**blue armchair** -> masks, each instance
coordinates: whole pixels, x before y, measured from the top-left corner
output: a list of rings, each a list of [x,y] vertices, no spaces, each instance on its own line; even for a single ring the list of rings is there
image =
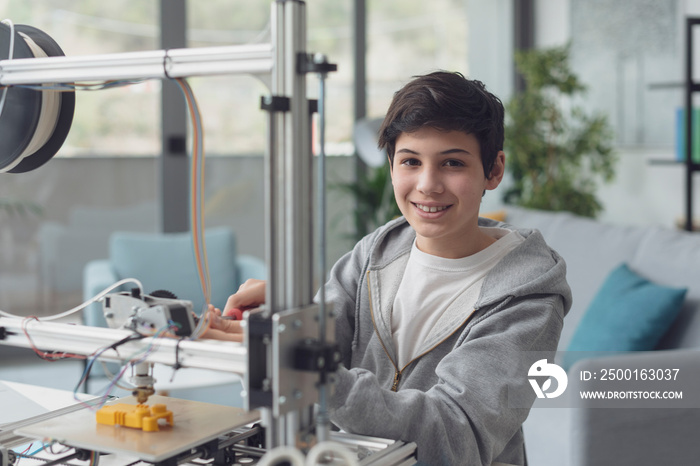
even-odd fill
[[[83,299],[88,300],[109,286],[124,278],[137,278],[143,285],[145,294],[162,289],[173,292],[178,298],[192,301],[195,312],[200,313],[205,303],[196,269],[190,233],[157,233],[115,232],[109,238],[109,258],[89,262],[84,269],[83,282]],[[262,260],[254,256],[237,254],[234,232],[227,228],[214,228],[205,232],[205,236],[212,294],[212,304],[222,309],[229,295],[235,292],[241,283],[250,278],[265,279],[266,267]],[[95,303],[84,309],[83,318],[85,325],[106,327],[100,302]]]
[[[109,238],[109,259],[90,261],[84,268],[83,281],[83,294],[86,301],[120,280],[126,278],[136,278],[143,284],[145,294],[157,290],[169,290],[179,298],[192,301],[195,312],[202,312],[204,301],[196,268],[190,233],[159,233],[115,232]],[[266,279],[266,266],[262,260],[253,256],[237,254],[234,232],[227,228],[215,228],[205,232],[205,236],[212,293],[212,304],[222,309],[229,295],[236,291],[241,283],[250,278]],[[159,393],[178,398],[242,407],[243,403],[241,396],[242,384],[238,375],[189,368],[179,369],[175,377],[172,368],[156,364],[154,370],[158,384],[156,388]],[[82,312],[84,325],[107,327],[101,304],[93,303]],[[107,383],[101,368],[94,366],[90,379]],[[112,373],[119,368],[112,366]],[[87,381],[84,389],[89,392]],[[124,289],[134,287],[127,285]]]

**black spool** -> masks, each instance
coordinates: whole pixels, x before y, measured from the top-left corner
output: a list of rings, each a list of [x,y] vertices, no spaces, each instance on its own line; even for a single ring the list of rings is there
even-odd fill
[[[72,122],[75,105],[75,95],[73,91],[60,93],[58,114],[52,134],[44,144],[31,154],[27,154],[16,166],[8,170],[6,168],[16,163],[30,143],[39,125],[43,97],[41,91],[12,86],[7,89],[6,98],[0,119],[0,172],[13,173],[22,173],[33,170],[45,164],[57,153],[68,135]],[[38,29],[27,25],[14,25],[14,44],[13,59],[34,58],[34,54],[20,32],[33,40],[49,57],[65,55],[60,47],[49,35]],[[0,22],[0,60],[9,59],[10,37],[13,28]]]

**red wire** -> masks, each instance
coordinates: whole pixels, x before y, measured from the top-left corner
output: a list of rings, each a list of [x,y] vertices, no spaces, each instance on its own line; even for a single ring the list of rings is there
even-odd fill
[[[31,349],[41,358],[45,360],[53,362],[58,360],[67,358],[80,359],[87,359],[87,356],[70,353],[61,352],[59,353],[53,352],[49,353],[38,349],[34,344],[26,328],[26,324],[29,320],[33,320],[40,321],[37,316],[29,316],[22,320],[22,330],[24,334],[27,338],[29,342]]]

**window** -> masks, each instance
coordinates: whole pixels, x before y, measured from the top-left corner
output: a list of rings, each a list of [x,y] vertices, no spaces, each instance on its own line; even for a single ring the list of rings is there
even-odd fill
[[[159,40],[158,23],[158,0],[126,0],[107,2],[96,0],[8,0],[2,19],[9,18],[14,24],[26,24],[40,29],[52,37],[68,56],[98,54],[157,49]],[[160,81],[152,80],[140,84],[97,91],[81,91],[76,93],[76,109],[70,133],[57,156],[146,155],[160,154],[160,134],[159,111]]]
[[[367,91],[369,116],[382,116],[395,91],[412,76],[440,68],[468,72],[467,0],[368,0],[367,7]],[[38,27],[52,36],[69,56],[159,49],[159,0],[125,0],[106,2],[99,0],[8,0],[4,15],[17,24],[23,23]],[[150,80],[139,84],[99,91],[77,93],[76,112],[70,133],[58,156],[156,155],[160,153],[160,80]],[[269,92],[261,81],[249,76],[192,77],[191,82],[203,116],[206,152],[213,155],[261,155],[265,149],[266,116],[259,108],[259,97]],[[338,72],[330,74],[327,84],[327,148],[329,154],[352,154],[353,94],[352,29],[353,1],[316,0],[307,3],[308,51],[326,54],[331,62],[338,64]],[[189,47],[269,42],[270,0],[207,0],[207,2],[187,1],[187,38]],[[318,86],[316,78],[309,76],[309,98],[316,98]]]
[[[456,70],[468,74],[467,2],[463,0],[437,0],[433,2],[418,0],[368,0],[367,9],[367,87],[368,115],[378,117],[384,114],[395,91],[412,76],[440,69]],[[310,52],[326,54],[331,62],[338,65],[338,71],[329,75],[327,82],[327,153],[348,155],[353,153],[351,138],[353,122],[353,40],[352,33],[353,1],[316,0],[307,4],[307,47]],[[193,85],[204,116],[207,153],[243,155],[264,152],[265,116],[259,109],[259,97],[269,91],[255,78],[243,77],[208,77],[193,79]],[[270,1],[264,0],[250,0],[238,2],[220,0],[207,2],[207,9],[192,1],[188,5],[188,42],[191,47],[261,42],[269,42]],[[308,98],[317,98],[318,80],[313,76],[308,76]]]

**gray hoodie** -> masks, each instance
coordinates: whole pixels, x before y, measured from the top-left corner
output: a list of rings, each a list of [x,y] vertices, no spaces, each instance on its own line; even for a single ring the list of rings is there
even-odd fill
[[[538,359],[554,357],[565,314],[571,306],[571,293],[565,277],[567,269],[562,258],[548,246],[537,230],[517,230],[526,239],[499,262],[486,276],[475,307],[464,309],[457,320],[442,321],[434,345],[404,367],[397,367],[398,360],[391,336],[391,317],[392,307],[416,233],[402,217],[380,228],[363,239],[333,267],[326,289],[327,300],[333,304],[336,315],[336,336],[344,360],[330,405],[332,421],[344,431],[417,443],[419,462],[432,465],[458,465],[525,464],[522,425],[536,396],[527,379],[528,368]],[[513,228],[505,224],[479,218],[479,226]],[[452,306],[461,305],[458,298]]]

